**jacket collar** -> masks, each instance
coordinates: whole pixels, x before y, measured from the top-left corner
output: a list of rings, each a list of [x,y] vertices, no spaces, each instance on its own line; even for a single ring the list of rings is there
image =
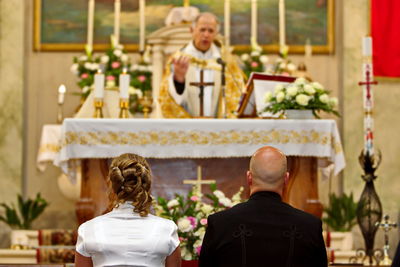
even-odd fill
[[[278,193],[270,191],[260,191],[253,193],[250,197],[250,199],[255,199],[255,200],[259,199],[266,198],[272,199],[278,201],[282,201],[281,197]]]

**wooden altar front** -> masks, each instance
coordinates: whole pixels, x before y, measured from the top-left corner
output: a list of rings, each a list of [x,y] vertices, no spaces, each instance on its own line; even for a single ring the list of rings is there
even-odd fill
[[[77,206],[78,219],[82,222],[104,212],[107,206],[107,187],[106,180],[110,159],[124,153],[136,153],[148,159],[154,176],[153,195],[157,196],[172,197],[175,193],[184,194],[190,190],[191,186],[182,184],[183,179],[195,179],[197,166],[202,165],[204,179],[213,179],[217,181],[218,188],[230,196],[245,184],[245,174],[248,168],[249,158],[260,146],[270,145],[281,149],[288,157],[288,165],[291,179],[285,191],[284,200],[295,207],[320,216],[322,211],[318,198],[318,188],[317,161],[322,160],[334,163],[335,175],[344,167],[344,158],[335,122],[331,120],[257,120],[253,119],[227,120],[210,119],[182,120],[163,119],[157,120],[135,119],[66,119],[61,129],[61,149],[54,163],[74,178],[74,163],[80,160],[82,176],[81,198]],[[249,196],[246,191],[244,197]]]

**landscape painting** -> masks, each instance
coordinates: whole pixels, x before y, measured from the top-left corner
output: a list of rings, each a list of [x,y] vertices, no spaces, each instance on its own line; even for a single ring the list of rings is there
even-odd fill
[[[34,37],[34,44],[35,50],[48,51],[70,51],[83,50],[87,34],[87,14],[88,0],[34,0],[35,8]],[[312,45],[314,53],[333,53],[333,4],[334,0],[286,0],[285,5],[286,37],[286,41],[290,48],[290,53],[304,53],[304,45],[308,42]],[[264,47],[267,52],[278,52],[279,34],[278,20],[279,21],[278,0],[257,0],[258,27],[257,36],[258,43]],[[238,50],[249,50],[251,26],[251,0],[231,0],[231,43]],[[137,50],[139,41],[139,0],[122,0],[121,5],[121,16],[120,41],[131,51]],[[97,50],[105,49],[108,45],[110,36],[113,32],[114,22],[114,0],[95,0],[94,45]],[[165,19],[172,8],[183,5],[183,0],[146,0],[146,8],[145,15],[147,35],[165,26]],[[213,12],[218,16],[221,23],[221,34],[224,34],[224,1],[204,0],[191,0],[189,5],[197,7],[201,11]]]

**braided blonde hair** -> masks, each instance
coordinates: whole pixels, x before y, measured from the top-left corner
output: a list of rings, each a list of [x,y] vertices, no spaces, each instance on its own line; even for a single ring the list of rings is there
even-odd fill
[[[110,166],[108,179],[110,191],[109,196],[109,210],[110,210],[119,204],[128,201],[132,201],[134,206],[134,212],[138,213],[143,217],[148,215],[153,201],[150,193],[151,185],[151,173],[149,165],[144,158],[135,154],[127,153],[121,155],[113,160]]]

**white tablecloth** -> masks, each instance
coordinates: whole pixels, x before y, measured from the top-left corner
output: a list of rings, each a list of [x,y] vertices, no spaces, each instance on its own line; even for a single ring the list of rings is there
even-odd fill
[[[55,165],[60,166],[64,172],[68,172],[68,163],[75,159],[92,158],[112,158],[124,153],[135,153],[148,158],[202,158],[225,157],[240,157],[251,156],[260,146],[269,145],[279,148],[288,156],[311,156],[325,159],[334,164],[334,174],[338,174],[345,167],[345,160],[335,120],[272,120],[250,119],[115,119],[65,119],[61,131],[60,151],[54,161]]]

